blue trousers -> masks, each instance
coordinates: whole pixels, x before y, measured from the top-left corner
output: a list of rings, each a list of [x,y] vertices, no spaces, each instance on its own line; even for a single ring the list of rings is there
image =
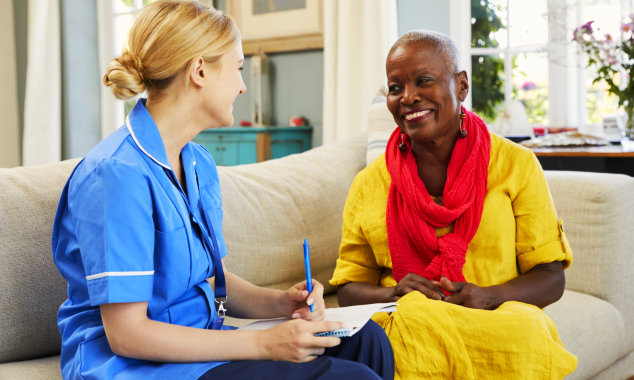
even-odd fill
[[[204,374],[199,380],[243,380],[261,379],[294,380],[304,379],[317,380],[345,379],[349,380],[364,379],[375,379],[392,380],[394,376],[394,357],[390,343],[383,329],[374,322],[370,320],[361,330],[351,337],[341,339],[340,345],[326,349],[325,353],[313,361],[305,363],[295,363],[278,361],[255,360],[230,362],[213,368]]]

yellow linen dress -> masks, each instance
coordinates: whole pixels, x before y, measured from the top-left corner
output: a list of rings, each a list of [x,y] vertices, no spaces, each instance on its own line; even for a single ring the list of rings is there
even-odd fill
[[[564,349],[553,321],[538,307],[519,302],[506,302],[493,311],[466,308],[441,301],[430,300],[417,291],[400,298],[397,311],[391,314],[376,314],[374,319],[384,328],[390,339],[395,353],[397,379],[560,379],[576,369],[577,358]],[[542,263],[562,261],[566,269],[572,261],[572,254],[555,211],[543,172],[535,156],[530,150],[492,134],[488,182],[481,223],[469,246],[463,271],[466,280],[482,287],[504,283]],[[337,286],[350,282],[361,282],[389,287],[395,286],[386,228],[386,209],[390,178],[384,154],[357,175],[351,187],[344,211],[342,240],[337,265],[330,283]],[[436,229],[437,236],[441,236],[451,230],[452,226]]]

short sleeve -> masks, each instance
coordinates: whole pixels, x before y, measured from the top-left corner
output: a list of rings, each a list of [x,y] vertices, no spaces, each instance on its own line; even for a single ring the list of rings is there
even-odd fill
[[[90,172],[69,196],[69,207],[73,220],[82,261],[91,305],[98,305],[106,303],[149,301],[152,295],[154,268],[154,241],[155,237],[149,179],[141,170],[130,165],[114,160],[105,160]]]
[[[378,285],[381,272],[381,268],[378,265],[372,249],[365,235],[361,221],[364,213],[364,201],[362,189],[363,185],[361,177],[357,175],[354,180],[348,195],[344,209],[343,218],[342,239],[338,258],[333,276],[329,281],[331,285],[336,286],[351,282],[360,282]]]
[[[520,272],[525,273],[537,265],[557,261],[563,261],[565,269],[572,263],[572,253],[563,230],[563,222],[558,219],[552,198],[542,168],[533,152],[529,152],[530,156],[525,162],[525,166],[522,171],[523,183],[512,203],[516,222],[516,250]]]

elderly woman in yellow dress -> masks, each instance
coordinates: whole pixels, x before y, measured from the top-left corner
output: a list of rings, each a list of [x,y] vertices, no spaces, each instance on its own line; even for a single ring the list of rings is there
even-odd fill
[[[552,320],[540,309],[558,300],[563,293],[565,282],[564,270],[571,264],[572,254],[557,217],[542,169],[531,151],[489,132],[482,119],[462,106],[469,89],[467,73],[458,69],[459,58],[456,46],[447,36],[435,32],[413,31],[402,36],[390,50],[386,64],[388,84],[387,105],[397,125],[388,142],[385,153],[357,175],[350,190],[344,212],[343,234],[336,269],[330,282],[337,287],[341,306],[399,300],[397,312],[375,318],[387,332],[394,349],[397,378],[451,378],[470,379],[523,378],[527,379],[562,378],[576,369],[577,358],[564,349]]]

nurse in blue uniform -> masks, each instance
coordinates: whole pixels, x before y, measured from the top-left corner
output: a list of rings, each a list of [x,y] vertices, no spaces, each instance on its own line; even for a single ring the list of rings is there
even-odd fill
[[[68,298],[59,309],[58,324],[62,339],[61,368],[64,379],[336,379],[392,379],[394,369],[392,349],[382,329],[371,322],[352,338],[316,337],[312,334],[341,327],[339,323],[324,321],[323,286],[314,280],[314,290],[309,295],[304,282],[282,291],[257,287],[223,268],[222,259],[227,253],[222,230],[223,215],[218,175],[212,157],[204,148],[190,141],[203,129],[233,125],[232,104],[237,96],[246,91],[240,72],[244,60],[238,30],[230,17],[197,2],[160,0],[142,9],[130,32],[128,49],[110,63],[104,81],[118,98],[126,99],[147,90],[147,99],[139,99],[121,128],[97,145],[74,170],[63,191],[54,223],[52,246],[55,263],[68,283]],[[267,330],[236,330],[223,325],[224,314],[247,318],[290,317],[294,319]]]

